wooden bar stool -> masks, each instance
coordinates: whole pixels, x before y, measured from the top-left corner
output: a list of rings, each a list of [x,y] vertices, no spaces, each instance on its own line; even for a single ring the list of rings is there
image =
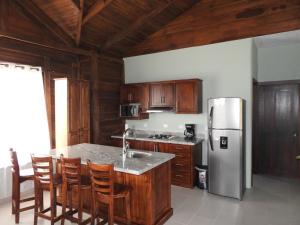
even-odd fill
[[[87,163],[89,168],[91,178],[92,186],[92,201],[93,199],[92,206],[92,225],[96,217],[97,219],[97,224],[103,224],[103,222],[100,223],[99,219],[100,213],[97,207],[102,203],[108,205],[108,218],[103,218],[105,223],[108,220],[108,225],[114,225],[114,199],[123,198],[125,202],[126,214],[126,219],[121,223],[125,222],[129,225],[131,223],[130,200],[130,192],[131,188],[125,185],[121,184],[114,184],[114,168],[113,164],[103,165],[93,164],[88,159]]]
[[[21,183],[25,182],[26,181],[32,181],[33,183],[34,178],[32,169],[20,170],[16,151],[13,151],[13,149],[10,149],[10,153],[12,166],[11,170],[12,172],[12,212],[15,216],[15,223],[19,223],[20,212],[26,211],[34,208],[34,205],[29,206],[22,208],[20,208],[20,203],[21,203],[34,200],[34,197],[32,197],[21,199],[20,192]]]
[[[35,196],[34,219],[34,225],[37,225],[37,221],[38,217],[40,217],[51,221],[51,225],[52,225],[63,217],[61,216],[63,215],[57,216],[57,188],[61,183],[61,177],[53,174],[53,162],[51,156],[47,157],[36,157],[32,154],[32,165],[34,173],[34,182]],[[41,205],[43,201],[42,197],[44,191],[50,191],[50,207],[45,209],[41,206],[39,211],[39,205]],[[50,211],[50,216],[45,214]]]
[[[84,225],[91,222],[91,217],[87,218],[88,219],[83,220],[83,206],[82,191],[86,189],[91,189],[90,180],[85,177],[81,175],[81,158],[65,158],[61,155],[61,162],[62,184],[62,212],[63,216],[61,224],[64,225],[65,219],[67,219],[80,225]],[[72,193],[73,189],[77,189],[77,205],[76,210],[73,210]],[[69,204],[68,206],[70,210],[66,211],[67,205],[67,200],[69,200]],[[78,212],[78,218],[73,216]]]

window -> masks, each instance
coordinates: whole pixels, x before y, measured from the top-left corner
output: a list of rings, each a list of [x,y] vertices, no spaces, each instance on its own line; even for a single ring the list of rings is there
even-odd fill
[[[50,146],[50,142],[46,108],[44,93],[42,72],[40,67],[34,67],[9,63],[0,63],[0,144],[1,154],[3,153],[2,157],[0,157],[0,168],[7,167],[10,163],[8,151],[10,147],[17,151],[20,165],[24,165],[32,160],[30,158],[30,153],[45,153],[49,152]]]

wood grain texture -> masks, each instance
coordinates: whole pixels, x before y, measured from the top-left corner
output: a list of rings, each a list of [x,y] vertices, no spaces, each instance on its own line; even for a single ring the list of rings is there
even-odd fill
[[[182,48],[203,45],[263,35],[300,29],[300,0],[291,0],[283,1],[277,0],[245,1],[241,0],[231,1],[212,1],[208,0],[198,2],[195,6],[185,12],[173,21],[155,33],[149,36],[146,40],[132,48],[128,55],[130,56]]]
[[[80,69],[85,78],[90,80],[90,93],[91,125],[91,142],[97,144],[110,144],[110,135],[121,133],[124,128],[124,121],[119,117],[120,89],[122,80],[123,62],[117,59],[113,60],[109,57],[99,57],[95,54],[91,59],[85,60],[80,62]]]
[[[256,111],[255,119],[258,127],[256,129],[258,132],[256,150],[253,155],[254,172],[287,177],[300,177],[300,168],[299,163],[294,159],[299,153],[299,133],[300,121],[299,117],[300,105],[300,91],[299,84],[275,84],[273,85],[261,85],[258,94],[258,108]]]
[[[83,26],[86,23],[99,13],[107,6],[113,1],[111,0],[96,0],[96,2],[89,8],[87,13],[86,14],[83,19],[82,24]]]
[[[28,12],[38,21],[44,25],[45,27],[59,38],[66,44],[69,46],[74,46],[74,42],[70,36],[49,17],[39,8],[31,1],[23,1],[17,0],[16,2]]]

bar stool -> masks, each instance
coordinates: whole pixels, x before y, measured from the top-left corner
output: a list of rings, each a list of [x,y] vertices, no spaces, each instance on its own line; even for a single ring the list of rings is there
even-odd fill
[[[125,185],[121,184],[114,184],[114,168],[113,164],[102,165],[94,164],[88,160],[87,162],[89,169],[91,178],[92,186],[92,200],[93,198],[92,207],[92,225],[96,217],[97,219],[97,224],[103,224],[99,222],[99,218],[100,214],[98,209],[96,213],[96,208],[97,210],[100,203],[104,203],[104,204],[108,205],[108,225],[114,225],[114,199],[123,198],[125,202],[126,214],[126,223],[131,224],[130,199],[130,192],[131,188]],[[103,218],[103,219],[107,221],[107,218]]]
[[[21,183],[25,182],[26,181],[32,181],[33,183],[34,178],[32,169],[20,170],[16,151],[15,150],[14,152],[12,148],[9,150],[10,152],[12,167],[11,169],[12,173],[12,212],[15,216],[15,223],[19,224],[20,212],[21,212],[32,209],[34,208],[34,204],[23,208],[20,208],[20,203],[26,202],[35,200],[34,199],[34,197],[32,197],[21,199],[20,192]]]
[[[34,184],[35,196],[34,219],[34,225],[38,225],[37,224],[38,217],[40,217],[51,221],[51,225],[58,221],[62,218],[63,215],[57,216],[57,188],[61,183],[61,177],[53,174],[53,162],[51,156],[45,157],[36,157],[33,155],[31,155],[32,161],[32,165],[34,173]],[[44,191],[50,191],[50,207],[45,209],[41,206],[43,201],[42,197]],[[50,216],[45,214],[50,211]],[[38,209],[40,204],[40,210]]]
[[[83,220],[83,206],[82,191],[87,189],[91,189],[90,180],[85,177],[81,175],[81,158],[64,158],[62,155],[60,159],[61,163],[62,183],[62,212],[63,216],[61,224],[64,225],[65,219],[67,219],[80,225],[84,225],[91,222],[91,217],[87,218],[88,219]],[[76,210],[73,210],[72,193],[73,189],[77,189],[77,206]],[[68,206],[70,210],[66,211],[67,205],[67,196],[69,196],[69,204]],[[78,218],[73,216],[78,212]]]

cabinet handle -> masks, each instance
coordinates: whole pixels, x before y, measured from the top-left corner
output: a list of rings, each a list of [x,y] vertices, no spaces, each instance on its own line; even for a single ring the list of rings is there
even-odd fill
[[[182,164],[175,164],[175,166],[185,166]]]
[[[181,147],[175,147],[175,149],[180,150],[184,148]]]
[[[183,157],[185,156],[183,155],[176,155],[176,157],[184,158]]]
[[[161,103],[163,103],[163,99],[162,101],[163,97],[161,97]]]
[[[181,175],[177,175],[177,174],[174,176],[179,177],[184,177]]]

